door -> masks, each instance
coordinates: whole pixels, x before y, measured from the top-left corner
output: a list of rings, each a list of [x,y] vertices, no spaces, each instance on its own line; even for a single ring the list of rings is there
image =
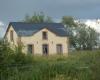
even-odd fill
[[[58,54],[62,54],[63,53],[63,49],[61,44],[57,44],[56,49],[57,47],[57,52]]]
[[[30,54],[34,54],[34,45],[28,45],[28,53]]]
[[[44,55],[48,55],[49,51],[48,44],[43,44],[42,48],[43,52]]]

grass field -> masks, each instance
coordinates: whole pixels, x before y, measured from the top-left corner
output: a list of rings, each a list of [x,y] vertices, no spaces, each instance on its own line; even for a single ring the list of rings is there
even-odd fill
[[[100,80],[100,51],[75,51],[77,52],[70,53],[68,57],[61,56],[57,55],[53,56],[28,56],[26,60],[25,58],[25,60],[31,63],[27,64],[23,64],[19,63],[15,64],[11,64],[7,66],[3,66],[3,68],[1,65],[1,72],[0,76],[1,80]],[[18,59],[18,56],[17,57]],[[23,60],[24,62],[24,59]]]

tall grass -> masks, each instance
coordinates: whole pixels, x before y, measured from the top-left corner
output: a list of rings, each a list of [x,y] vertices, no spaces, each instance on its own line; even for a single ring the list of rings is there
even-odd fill
[[[68,58],[63,56],[52,56],[54,57],[48,56],[50,57],[44,56],[34,56],[33,61],[32,60],[31,64],[22,64],[16,63],[18,64],[12,65],[13,64],[6,66],[4,66],[2,70],[4,69],[7,72],[0,72],[2,73],[1,76],[2,80],[100,80],[99,73],[100,75],[100,51],[81,51],[79,52],[71,53]],[[27,61],[26,59],[25,61]]]

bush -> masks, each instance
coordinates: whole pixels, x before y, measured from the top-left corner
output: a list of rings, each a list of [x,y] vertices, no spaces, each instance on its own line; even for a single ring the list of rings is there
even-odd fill
[[[29,55],[28,56],[21,52],[20,47],[16,47],[16,49],[14,50],[11,49],[9,43],[8,43],[5,41],[1,40],[0,43],[0,80],[8,80],[6,79],[11,80],[18,80],[19,77],[22,76],[21,74],[23,71],[24,68],[22,67],[27,67],[29,65],[33,63],[33,57]],[[25,69],[28,70],[28,68]],[[27,74],[26,71],[25,74]],[[22,68],[23,68],[23,69],[19,69]],[[23,80],[25,80],[24,78]],[[15,78],[17,79],[14,79]]]

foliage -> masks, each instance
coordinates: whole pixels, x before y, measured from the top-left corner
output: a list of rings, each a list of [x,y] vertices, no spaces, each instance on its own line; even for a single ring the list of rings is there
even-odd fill
[[[24,22],[33,23],[50,23],[54,21],[50,18],[52,17],[47,16],[42,12],[39,13],[34,13],[33,16],[26,15],[24,21],[23,19]]]
[[[16,49],[14,50],[11,49],[9,43],[3,40],[1,40],[0,43],[0,80],[8,80],[6,79],[10,80],[14,80],[14,77],[19,75],[16,73],[18,73],[17,66],[21,66],[26,65],[27,67],[28,64],[32,64],[33,62],[33,57],[29,55],[25,55],[25,54],[21,52],[21,47],[16,47]]]
[[[23,63],[23,64],[32,62],[32,57],[31,59],[30,55],[28,56],[23,53],[22,54],[21,48],[22,50],[21,46],[16,47],[14,48],[16,49],[12,50],[8,42],[3,40],[1,41],[0,42],[0,64],[10,64]],[[30,60],[26,59],[30,57]]]
[[[81,49],[86,50],[90,50],[96,47],[97,45],[98,40],[99,42],[98,36],[99,38],[99,35],[94,29],[89,27],[88,25],[87,27],[84,23],[76,22],[75,21],[73,17],[65,16],[62,18],[62,23],[66,25],[66,29],[70,29],[68,30],[70,33],[69,37],[70,45],[79,50]]]
[[[77,49],[90,50],[96,47],[97,46],[97,42],[99,35],[95,30],[89,27],[84,24],[81,24],[80,22],[79,26],[74,30],[76,30],[72,38],[73,38],[72,41],[73,39],[74,47]]]
[[[77,24],[75,22],[73,17],[69,16],[63,16],[62,21],[62,23],[69,27],[77,27]]]
[[[100,71],[100,51],[77,51],[69,54],[69,57],[61,56],[62,55],[46,56],[35,56],[35,57],[31,55],[24,55],[19,48],[16,50],[12,51],[7,43],[0,42],[0,62],[1,60],[0,67],[0,79],[3,80],[36,80],[100,80],[100,75],[99,77]]]
[[[2,40],[0,42],[0,64],[6,64],[10,61],[9,57],[10,57],[13,52],[13,50],[11,50],[10,46],[9,48],[9,43],[6,42]],[[9,58],[9,61],[8,60]]]

